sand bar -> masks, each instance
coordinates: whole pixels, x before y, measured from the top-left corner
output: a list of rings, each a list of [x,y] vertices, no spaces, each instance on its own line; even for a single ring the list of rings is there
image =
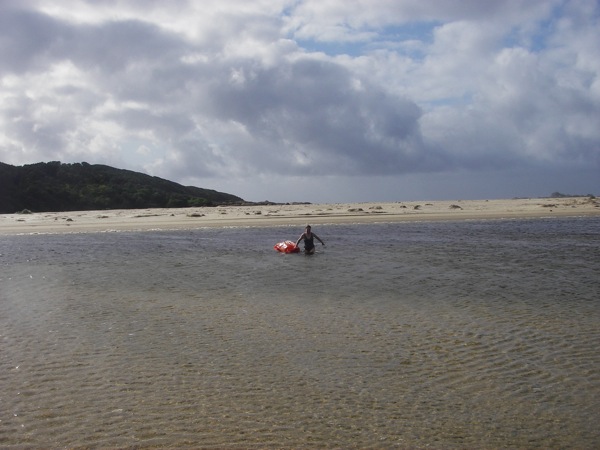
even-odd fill
[[[401,202],[272,205],[231,206],[192,208],[54,212],[19,214],[0,214],[0,235],[19,234],[69,233],[166,230],[196,229],[208,227],[302,226],[307,223],[316,224],[383,223],[407,221],[460,220],[474,220],[592,216],[600,216],[600,199],[585,197],[568,197],[564,198],[542,198],[491,200],[476,200]]]

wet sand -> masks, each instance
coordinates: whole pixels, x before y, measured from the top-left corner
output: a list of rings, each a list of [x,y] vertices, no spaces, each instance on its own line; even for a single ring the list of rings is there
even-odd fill
[[[327,223],[336,224],[411,221],[504,219],[555,217],[600,216],[600,199],[584,197],[563,198],[544,198],[487,200],[360,203],[228,206],[193,208],[120,210],[65,212],[36,212],[29,214],[0,214],[0,234],[66,233],[194,229],[206,227],[248,227],[298,225],[306,223],[323,224]]]

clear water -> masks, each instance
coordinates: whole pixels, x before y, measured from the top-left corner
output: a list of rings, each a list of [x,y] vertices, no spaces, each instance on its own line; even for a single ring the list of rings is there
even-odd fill
[[[319,226],[313,230],[328,244],[312,256],[279,254],[272,249],[277,241],[296,238],[303,230],[289,227],[212,229],[166,232],[0,236],[0,448],[52,447],[302,448],[594,448],[600,440],[597,423],[600,401],[600,219],[579,219],[449,222]]]

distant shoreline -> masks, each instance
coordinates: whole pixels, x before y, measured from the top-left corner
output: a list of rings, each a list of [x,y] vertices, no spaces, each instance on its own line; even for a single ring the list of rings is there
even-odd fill
[[[184,208],[81,211],[20,214],[0,214],[0,235],[110,232],[123,231],[180,230],[213,227],[240,227],[303,226],[308,223],[315,224],[338,224],[418,221],[507,219],[585,216],[600,216],[600,200],[592,197],[553,197],[494,200],[425,201],[318,204],[300,203],[278,204],[266,202],[237,206],[198,207]]]

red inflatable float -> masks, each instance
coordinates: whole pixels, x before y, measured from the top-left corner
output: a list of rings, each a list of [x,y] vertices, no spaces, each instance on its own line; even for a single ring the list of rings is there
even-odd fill
[[[274,247],[275,250],[282,253],[296,253],[300,252],[300,248],[292,241],[287,240],[282,242],[277,243]]]

